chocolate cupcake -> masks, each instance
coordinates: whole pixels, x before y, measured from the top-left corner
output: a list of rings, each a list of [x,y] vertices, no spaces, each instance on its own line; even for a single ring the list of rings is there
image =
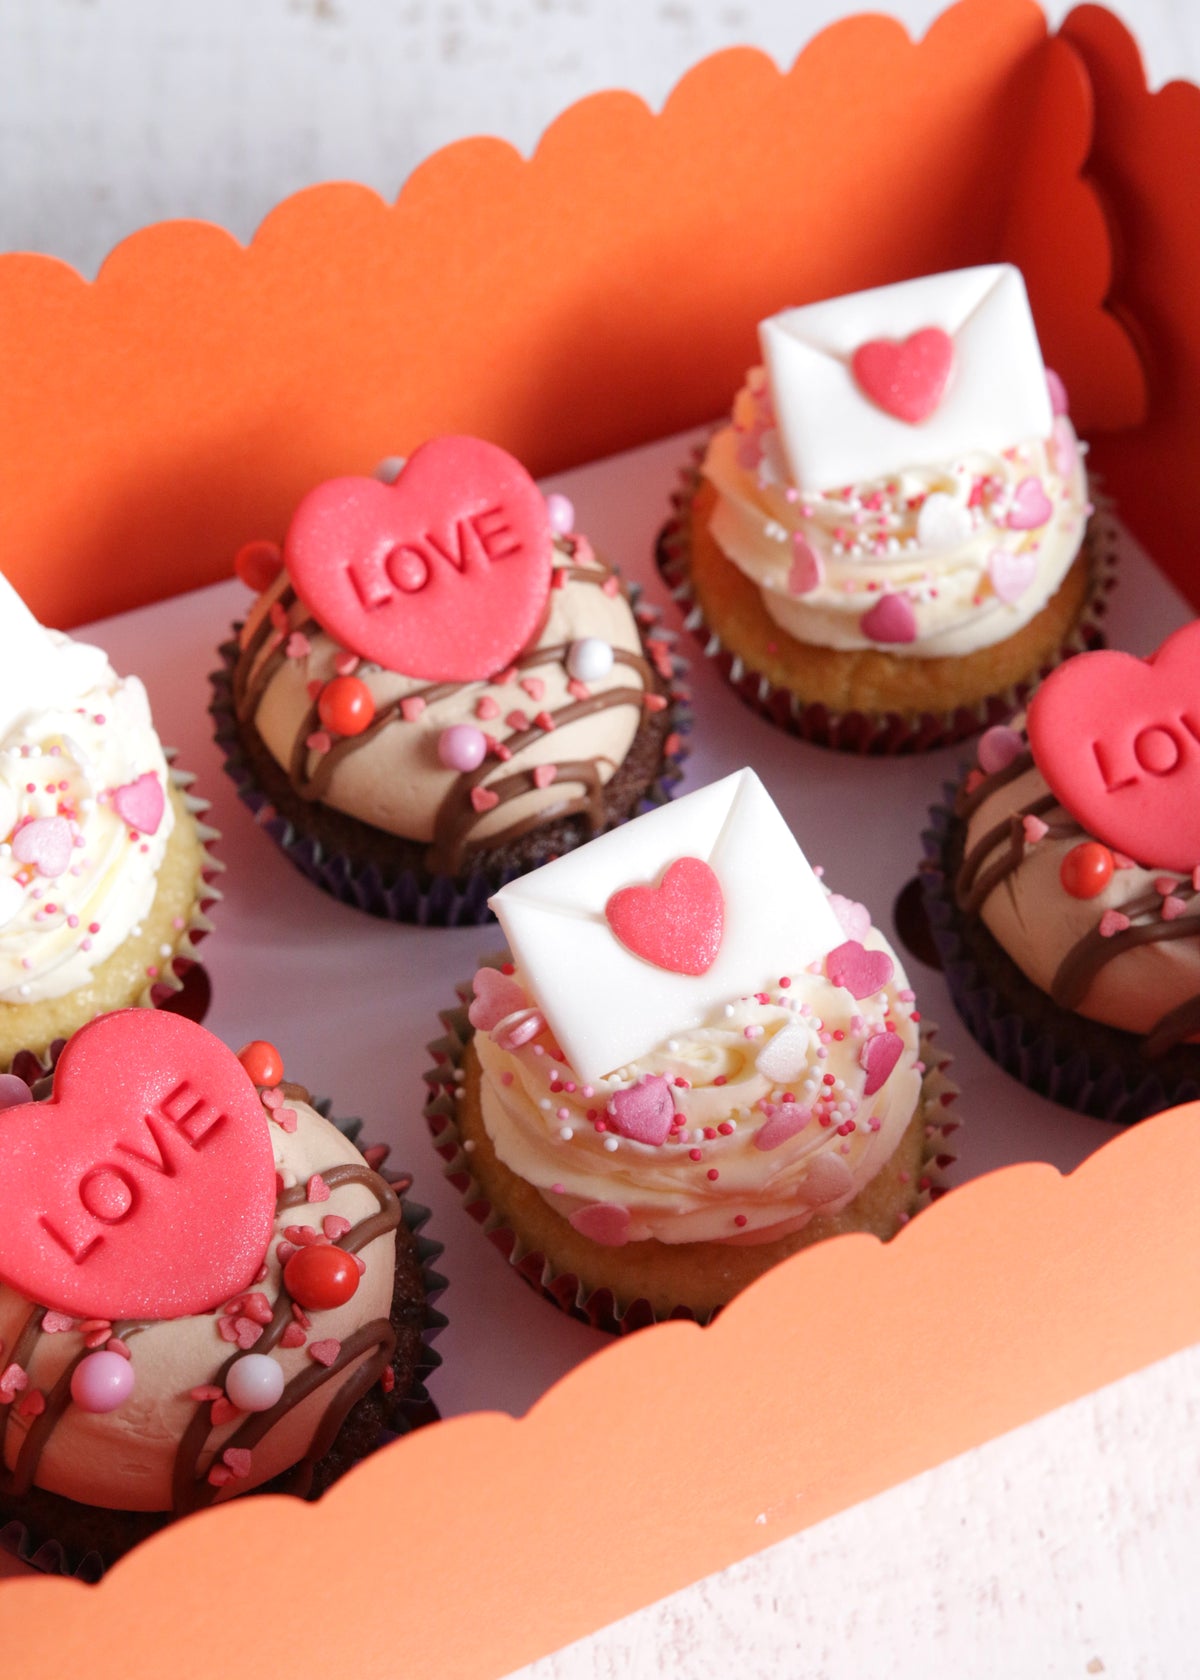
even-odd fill
[[[391,485],[372,479],[338,479],[313,491],[295,514],[282,551],[253,544],[238,568],[262,590],[215,680],[217,733],[240,793],[297,866],[336,897],[392,919],[453,924],[484,919],[487,898],[499,885],[669,797],[683,751],[682,667],[652,612],[573,528],[573,511],[564,497],[544,498],[516,460],[480,440],[447,437],[422,446]]]

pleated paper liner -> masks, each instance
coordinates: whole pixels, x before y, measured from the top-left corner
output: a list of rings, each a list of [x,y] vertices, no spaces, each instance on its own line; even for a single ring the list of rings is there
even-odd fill
[[[354,1425],[357,1410],[374,1401],[381,1385],[375,1384],[348,1414],[327,1455],[313,1467],[314,1489],[305,1498],[313,1499],[373,1450],[440,1418],[425,1381],[442,1362],[432,1343],[449,1321],[432,1303],[446,1289],[446,1280],[434,1267],[445,1246],[421,1233],[430,1216],[429,1209],[407,1197],[413,1175],[405,1173],[387,1180],[399,1197],[403,1226],[411,1233],[424,1295],[420,1326],[420,1347],[409,1388],[402,1393],[398,1387],[383,1397],[383,1423],[369,1451],[338,1461],[339,1438]],[[0,1500],[0,1547],[42,1573],[70,1576],[89,1583],[99,1580],[110,1566],[140,1542],[176,1519],[168,1512],[113,1513],[115,1529],[124,1517],[140,1518],[136,1532],[103,1551],[71,1545],[52,1532],[50,1522],[33,1523],[6,1514]],[[355,1143],[363,1126],[361,1119],[331,1117],[329,1099],[312,1099],[312,1106]],[[389,1145],[359,1146],[366,1162],[387,1179],[385,1163]],[[285,1473],[242,1497],[295,1492],[288,1484],[290,1472]],[[411,1320],[397,1318],[394,1305],[392,1323],[399,1332],[411,1327]]]
[[[697,449],[682,471],[680,484],[672,494],[673,514],[660,533],[656,545],[656,564],[684,616],[684,624],[738,696],[759,715],[802,740],[838,750],[864,755],[888,755],[921,752],[958,742],[1006,720],[1019,710],[1038,681],[1070,654],[1105,646],[1102,622],[1115,579],[1118,530],[1110,508],[1091,485],[1094,508],[1084,540],[1091,559],[1089,590],[1080,616],[1053,659],[1020,682],[970,705],[947,712],[916,713],[841,711],[807,701],[790,688],[780,686],[722,643],[720,632],[708,623],[694,591],[689,511],[700,476],[701,450]]]
[[[362,864],[304,834],[274,806],[241,742],[232,696],[232,677],[239,650],[236,638],[220,647],[221,667],[212,674],[213,697],[209,709],[214,718],[216,739],[239,797],[291,862],[306,877],[339,901],[391,921],[438,926],[480,925],[492,920],[487,899],[524,870],[490,868],[482,859],[459,876],[438,875],[424,868],[399,868],[387,874],[373,864]],[[661,611],[643,598],[638,584],[627,584],[628,594],[644,643],[653,640],[665,644],[670,667],[667,709],[663,712],[662,745],[656,770],[624,820],[629,820],[669,801],[681,777],[692,720],[689,692],[686,685],[687,664],[677,650],[675,633],[660,627]],[[611,787],[622,773],[619,767]]]
[[[666,1318],[708,1323],[716,1312],[698,1313],[684,1303],[662,1315],[644,1298],[625,1298],[610,1288],[587,1289],[574,1274],[557,1269],[544,1254],[528,1246],[493,1207],[473,1174],[471,1156],[459,1131],[457,1105],[466,1049],[474,1033],[466,1014],[472,990],[469,982],[457,988],[461,1004],[439,1014],[445,1033],[428,1046],[434,1064],[424,1075],[429,1092],[423,1112],[447,1178],[460,1195],[463,1206],[524,1282],[568,1315],[609,1334],[623,1336]],[[959,1091],[948,1075],[950,1059],[935,1043],[937,1027],[926,1021],[921,1027],[920,1052],[926,1068],[921,1093],[924,1121],[923,1164],[912,1211],[916,1212],[946,1191],[945,1171],[957,1159],[949,1141],[962,1123],[953,1107]]]
[[[961,857],[964,826],[951,810],[957,787],[945,785],[946,803],[931,807],[929,828],[921,835],[925,857],[920,876],[928,921],[955,1007],[976,1040],[991,1058],[1028,1088],[1074,1111],[1119,1124],[1129,1124],[1200,1097],[1200,1045],[1183,1043],[1153,1062],[1144,1057],[1139,1037],[1063,1009],[1029,981],[977,917],[966,919],[955,902],[954,881]]]

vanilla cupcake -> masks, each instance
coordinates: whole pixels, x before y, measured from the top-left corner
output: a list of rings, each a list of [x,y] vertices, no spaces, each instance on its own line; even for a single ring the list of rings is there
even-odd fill
[[[845,1230],[892,1237],[937,1187],[953,1119],[949,1086],[898,960],[862,904],[825,892],[753,772],[744,771],[686,797],[497,894],[494,907],[511,944],[512,961],[478,971],[467,1015],[449,1015],[426,1116],[470,1211],[506,1236],[512,1262],[559,1304],[605,1328],[619,1330],[679,1314],[705,1320],[768,1267],[802,1247]]]
[[[676,517],[662,537],[661,562],[698,628],[744,697],[795,733],[853,750],[885,752],[927,747],[973,732],[1013,712],[1026,685],[1069,653],[1097,641],[1096,604],[1110,563],[1111,533],[1094,522],[1085,469],[1061,382],[1044,368],[1020,273],[1001,265],[932,276],[786,311],[759,326],[765,365],[751,370],[727,424],[711,439],[698,474],[689,472]]]

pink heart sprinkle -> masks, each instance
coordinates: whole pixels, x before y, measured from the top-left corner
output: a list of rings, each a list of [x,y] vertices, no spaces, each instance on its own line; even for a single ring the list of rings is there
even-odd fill
[[[215,1464],[209,1470],[207,1479],[211,1486],[221,1487],[229,1484],[233,1479],[233,1472],[226,1466],[222,1464]]]
[[[71,1317],[58,1311],[48,1310],[43,1316],[41,1328],[46,1333],[51,1334],[68,1331],[74,1328],[75,1322]]]
[[[298,1252],[297,1245],[282,1239],[276,1246],[276,1257],[280,1267],[285,1266],[294,1253]]]
[[[222,1340],[231,1344],[237,1342],[237,1334],[236,1321],[231,1317],[227,1315],[219,1318],[217,1328]]]
[[[225,1464],[236,1478],[241,1479],[248,1477],[251,1471],[252,1457],[250,1450],[246,1448],[228,1447],[223,1452],[222,1457]]]
[[[333,1366],[339,1358],[341,1350],[341,1341],[333,1338],[327,1338],[310,1344],[308,1350],[311,1357],[318,1363],[328,1368]]]
[[[812,1206],[822,1206],[843,1196],[852,1188],[853,1182],[849,1167],[836,1155],[820,1154],[811,1162],[804,1181],[798,1188],[799,1197]]]
[[[1007,604],[1015,604],[1032,583],[1036,574],[1037,564],[1036,556],[1031,551],[1013,552],[997,548],[989,553],[987,565],[988,574],[996,596]]]
[[[529,728],[529,721],[528,714],[519,708],[515,708],[506,713],[505,722],[508,728],[514,732],[522,732]]]
[[[490,1033],[502,1019],[528,1006],[528,999],[523,989],[515,979],[489,967],[482,967],[476,973],[473,981],[474,999],[468,1010],[469,1023],[478,1031]]]
[[[1028,814],[1023,817],[1023,831],[1025,841],[1030,844],[1035,844],[1046,836],[1048,832],[1048,825],[1035,815]]]
[[[294,1109],[285,1106],[277,1109],[272,1117],[284,1132],[288,1134],[294,1134],[297,1128],[298,1116]]]
[[[899,593],[886,593],[860,620],[860,632],[870,640],[883,644],[905,644],[917,639],[917,622],[913,607],[907,596]]]
[[[612,1130],[624,1137],[650,1146],[661,1146],[670,1132],[675,1110],[675,1104],[668,1081],[660,1075],[646,1075],[637,1085],[614,1093],[607,1106]]]
[[[210,1421],[213,1427],[220,1427],[235,1420],[242,1415],[239,1409],[223,1393],[213,1401],[210,1416]]]
[[[879,992],[891,979],[894,972],[894,964],[886,952],[866,950],[860,942],[851,940],[831,951],[826,958],[826,974],[833,984],[844,987],[857,999],[869,997]]]
[[[12,841],[12,854],[19,862],[33,865],[41,876],[58,877],[67,869],[71,859],[73,844],[70,825],[63,816],[34,819],[22,825],[16,832]]]
[[[521,680],[520,686],[529,697],[536,703],[540,703],[545,693],[545,682],[541,678],[530,676]]]
[[[870,931],[871,923],[870,913],[865,905],[837,893],[830,893],[829,903],[842,929],[849,939],[860,941],[864,939]]]
[[[400,705],[401,715],[405,721],[415,721],[426,709],[427,702],[421,696],[410,696],[401,700]]]
[[[544,789],[552,784],[556,780],[558,772],[555,765],[542,764],[535,767],[533,773],[534,784],[540,789]]]
[[[792,538],[793,557],[787,584],[789,592],[794,595],[805,595],[816,589],[824,581],[825,573],[823,561],[802,533],[796,532]]]
[[[241,1306],[241,1314],[255,1323],[264,1326],[270,1324],[273,1314],[271,1304],[266,1295],[260,1291],[255,1291],[245,1296]]]
[[[325,730],[316,730],[307,736],[305,744],[308,749],[319,754],[324,754],[330,752],[332,745],[331,736]]]
[[[1186,901],[1177,895],[1172,894],[1164,898],[1162,905],[1162,920],[1167,921],[1172,921],[1184,915],[1187,909]]]
[[[768,1119],[755,1135],[753,1144],[758,1151],[769,1151],[775,1149],[805,1128],[811,1118],[811,1110],[792,1103],[784,1103],[776,1108],[772,1108]]]
[[[45,1411],[46,1403],[44,1394],[38,1389],[34,1388],[27,1391],[17,1403],[17,1411],[20,1416],[30,1418],[38,1416]]]
[[[302,1346],[306,1339],[304,1330],[297,1322],[287,1325],[280,1338],[280,1346],[284,1348],[292,1348]]]
[[[998,774],[1007,768],[1023,750],[1023,739],[1017,731],[1005,726],[995,726],[985,731],[978,741],[977,758],[979,766],[987,775]]]
[[[322,1231],[332,1244],[351,1229],[351,1221],[343,1215],[330,1214],[324,1217],[322,1224]]]
[[[476,786],[471,789],[470,800],[473,808],[478,814],[482,814],[495,808],[499,803],[499,796],[494,791],[482,786]]]
[[[866,1040],[861,1048],[859,1060],[867,1075],[864,1087],[864,1096],[871,1097],[883,1086],[898,1062],[903,1050],[903,1042],[897,1033],[886,1031],[874,1035]]]
[[[248,1317],[242,1317],[235,1319],[235,1333],[237,1344],[241,1349],[246,1350],[254,1346],[263,1334],[263,1326]]]
[[[478,700],[475,709],[475,716],[483,721],[488,721],[500,715],[500,706],[493,696],[485,695]]]
[[[155,835],[161,822],[165,806],[163,787],[156,772],[147,771],[130,783],[114,789],[113,804],[118,814],[128,826],[146,835]]]
[[[312,1175],[307,1182],[306,1189],[306,1200],[310,1203],[318,1203],[327,1201],[330,1197],[329,1187],[319,1173]]]
[[[1130,925],[1130,918],[1117,910],[1107,909],[1101,917],[1098,927],[1099,934],[1104,938],[1110,938],[1128,929]]]
[[[607,1203],[595,1203],[577,1210],[569,1215],[569,1222],[573,1228],[590,1240],[604,1247],[617,1247],[623,1245],[629,1241],[630,1218],[628,1211],[619,1205]]]
[[[1026,530],[1043,526],[1050,518],[1054,508],[1047,497],[1040,479],[1031,475],[1020,481],[1015,489],[1010,509],[1005,522],[1010,529]]]
[[[302,631],[297,630],[292,632],[288,638],[285,648],[285,654],[288,659],[297,660],[306,658],[311,651],[311,645],[308,638]]]

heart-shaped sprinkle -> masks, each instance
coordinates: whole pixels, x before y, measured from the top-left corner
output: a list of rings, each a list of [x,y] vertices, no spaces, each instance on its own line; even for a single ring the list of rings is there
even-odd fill
[[[330,1197],[330,1189],[320,1173],[311,1175],[306,1184],[306,1200],[310,1205],[328,1201]]]
[[[287,535],[284,558],[298,595],[317,621],[344,647],[393,671],[435,682],[483,679],[506,667],[539,628],[549,591],[552,565],[551,529],[544,498],[521,464],[492,444],[466,436],[431,440],[416,450],[393,486],[368,478],[340,478],[319,486],[300,504]]]
[[[635,955],[666,971],[697,976],[705,974],[716,960],[724,931],[724,897],[717,875],[707,863],[695,857],[681,857],[668,866],[657,888],[638,884],[612,893],[605,906],[605,916],[616,938]]]
[[[269,1130],[255,1087],[233,1053],[212,1035],[180,1015],[133,1008],[99,1018],[74,1034],[58,1062],[51,1099],[8,1109],[0,1116],[0,1179],[5,1189],[5,1218],[0,1223],[0,1279],[32,1300],[82,1318],[158,1320],[204,1312],[246,1290],[256,1278],[270,1242],[275,1204],[275,1174]]]
[[[311,644],[307,636],[301,630],[291,632],[285,646],[285,654],[288,659],[297,661],[307,658],[311,650]]]
[[[241,1411],[227,1396],[219,1394],[212,1402],[210,1414],[210,1422],[214,1428],[233,1421],[242,1415]]]
[[[868,1038],[862,1045],[859,1058],[860,1064],[866,1073],[864,1096],[871,1097],[883,1086],[898,1062],[903,1051],[903,1040],[895,1033],[888,1030]]]
[[[970,510],[964,503],[943,492],[932,492],[924,500],[918,514],[916,530],[917,542],[921,548],[933,551],[946,551],[959,547],[970,538],[973,528]]]
[[[118,814],[128,826],[146,835],[155,835],[161,822],[165,806],[164,791],[158,776],[154,771],[147,771],[132,782],[114,789],[113,804]]]
[[[12,841],[12,853],[18,862],[34,866],[40,876],[55,878],[60,876],[67,868],[71,860],[73,843],[70,825],[63,816],[32,819],[17,829]]]
[[[533,771],[533,778],[536,788],[544,789],[553,784],[557,777],[558,771],[555,765],[543,764],[535,767]]]
[[[1046,836],[1049,831],[1048,826],[1044,821],[1033,814],[1027,814],[1022,818],[1023,836],[1025,841],[1030,844],[1035,844]]]
[[[657,1075],[647,1075],[634,1086],[614,1093],[607,1106],[611,1130],[626,1138],[648,1145],[659,1146],[664,1143],[671,1129],[675,1108],[670,1086],[664,1077]]]
[[[767,1042],[756,1057],[755,1066],[760,1075],[777,1085],[786,1085],[806,1071],[813,1052],[813,1035],[811,1029],[798,1020],[785,1023]]]
[[[531,676],[520,680],[520,688],[536,703],[540,703],[545,693],[545,683],[543,679]]]
[[[235,1478],[244,1479],[250,1475],[252,1464],[252,1455],[249,1449],[229,1446],[223,1450],[222,1457],[223,1461],[230,1470]]]
[[[350,1220],[343,1215],[331,1214],[324,1216],[322,1222],[322,1233],[332,1242],[336,1242],[352,1228]]]
[[[1130,918],[1123,913],[1111,908],[1104,912],[1098,925],[1100,936],[1107,939],[1127,930],[1131,926]]]
[[[853,1178],[847,1163],[838,1156],[822,1152],[811,1161],[804,1179],[798,1187],[798,1196],[810,1206],[819,1207],[835,1201],[848,1194],[853,1189]]]
[[[979,739],[977,750],[977,758],[980,769],[989,775],[1000,773],[1008,767],[1024,749],[1024,743],[1021,735],[1010,727],[999,725],[987,729]]]
[[[883,644],[900,644],[911,643],[917,639],[917,623],[914,609],[906,594],[900,593],[885,593],[860,620],[860,632],[872,641]]]
[[[871,925],[870,912],[864,904],[837,893],[830,893],[829,903],[841,927],[849,939],[863,941],[869,932]]]
[[[766,1152],[775,1149],[803,1130],[811,1120],[811,1110],[794,1103],[785,1103],[777,1107],[769,1107],[768,1117],[765,1123],[754,1136],[754,1145],[757,1150]]]
[[[400,711],[404,721],[416,721],[426,709],[427,703],[423,697],[415,695],[403,698],[400,702]]]
[[[307,1351],[313,1360],[326,1367],[332,1367],[338,1360],[341,1350],[341,1341],[334,1338],[326,1338],[310,1343]]]
[[[490,789],[482,786],[476,786],[471,789],[470,796],[470,801],[473,808],[478,814],[482,814],[495,808],[499,803],[499,795]]]
[[[602,1246],[621,1247],[629,1241],[630,1217],[628,1211],[619,1205],[607,1203],[595,1203],[577,1210],[569,1215],[569,1223],[580,1234]]]
[[[787,583],[788,591],[795,596],[803,596],[817,589],[824,580],[825,570],[821,557],[802,533],[796,532],[792,538],[792,560]]]
[[[877,994],[888,984],[894,973],[894,962],[886,952],[866,949],[859,941],[851,940],[831,951],[826,958],[826,974],[832,984],[846,988],[858,1000]]]
[[[528,999],[521,985],[514,978],[505,975],[493,968],[485,966],[476,971],[473,981],[474,999],[468,1008],[468,1020],[475,1030],[489,1033],[505,1017],[527,1007]]]
[[[987,564],[988,574],[996,595],[1007,604],[1015,604],[1033,582],[1037,568],[1037,557],[1030,551],[1015,552],[996,548],[989,553]]]
[[[1019,482],[1014,492],[1011,505],[1005,522],[1010,529],[1027,530],[1042,526],[1049,520],[1053,512],[1052,504],[1046,495],[1040,478],[1030,475]]]
[[[899,341],[883,339],[871,340],[859,346],[852,355],[851,366],[854,378],[868,398],[887,413],[908,424],[918,424],[934,413],[942,399],[953,367],[954,347],[952,338],[940,327],[926,327]]]

